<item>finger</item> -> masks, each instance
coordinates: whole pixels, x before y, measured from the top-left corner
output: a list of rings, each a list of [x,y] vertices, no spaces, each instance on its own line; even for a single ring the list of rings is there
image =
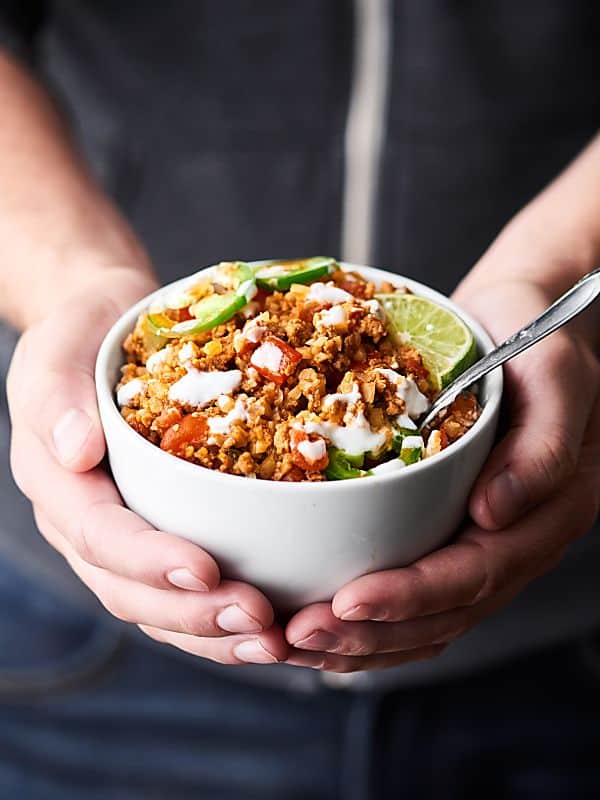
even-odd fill
[[[93,305],[73,303],[69,308],[68,326],[64,317],[66,312],[62,309],[25,333],[18,343],[9,374],[8,387],[9,404],[14,428],[25,427],[34,433],[54,457],[64,466],[75,471],[85,471],[98,464],[103,457],[105,448],[102,430],[97,410],[94,377],[94,368],[97,351],[106,331],[119,315],[119,307],[108,298],[96,298]]]
[[[455,542],[408,567],[365,575],[342,588],[334,597],[332,607],[334,615],[346,621],[401,621],[475,604],[502,591],[512,583],[523,578],[526,582],[541,574],[548,559],[577,536],[587,532],[593,523],[594,505],[589,489],[580,477],[576,477],[554,499],[535,510],[509,528],[499,532],[484,531],[474,526],[466,530]]]
[[[59,466],[44,448],[38,438],[24,428],[15,431],[13,437],[13,465],[15,476],[26,475],[22,482],[22,488],[51,525],[63,535],[82,559],[122,576],[160,588],[172,585],[191,590],[203,591],[214,589],[219,583],[219,569],[213,558],[196,545],[169,533],[156,532],[140,517],[123,507],[117,489],[107,474],[99,468],[83,473],[75,474]]]
[[[186,634],[170,632],[148,626],[140,625],[140,629],[148,636],[158,642],[172,646],[190,654],[202,657],[223,664],[272,664],[285,661],[289,653],[289,648],[284,639],[280,628],[274,626],[260,635],[252,637],[242,636],[229,636],[219,639],[203,638]]]
[[[86,515],[78,537],[72,543],[80,556],[92,565],[101,567],[111,572],[154,587],[166,589],[174,586],[192,591],[210,591],[218,586],[220,579],[219,569],[213,558],[199,547],[175,535],[154,530],[141,518],[129,510],[111,503],[100,502],[91,506]],[[34,507],[38,528],[44,533],[40,509]],[[98,476],[98,482],[110,481],[103,473]]]
[[[300,650],[293,650],[285,662],[295,666],[308,667],[323,671],[338,673],[349,673],[395,667],[409,663],[436,657],[444,651],[447,645],[443,644],[395,653],[373,655],[365,657],[358,657],[339,655],[327,653],[312,653]]]
[[[359,657],[419,649],[441,644],[448,644],[463,635],[481,620],[498,610],[512,600],[528,581],[521,578],[513,582],[503,591],[472,606],[459,607],[452,610],[420,617],[401,622],[343,622],[334,615],[328,603],[316,604],[301,610],[288,624],[285,637],[295,649]],[[544,572],[554,567],[560,560],[564,552],[564,547],[550,555],[542,566]]]
[[[54,527],[38,514],[39,519],[45,536],[64,556],[73,570],[113,616],[125,622],[148,625],[166,630],[207,637],[219,637],[233,633],[257,633],[272,626],[274,618],[273,610],[268,600],[257,589],[241,582],[223,581],[215,591],[203,593],[171,589],[156,589],[119,576],[100,568],[92,566],[81,558]]]
[[[469,626],[471,609],[456,609],[452,611],[397,623],[365,622],[343,622],[333,614],[330,604],[320,603],[303,609],[289,622],[285,632],[287,641],[296,649],[358,657],[365,657],[380,653],[388,653],[411,650],[450,642],[466,631]]]

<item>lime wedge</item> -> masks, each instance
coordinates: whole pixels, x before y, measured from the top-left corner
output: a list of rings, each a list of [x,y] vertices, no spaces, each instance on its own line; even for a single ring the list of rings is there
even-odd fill
[[[439,390],[446,386],[475,361],[476,355],[476,347],[473,335],[468,327],[456,314],[426,298],[411,294],[380,294],[376,296],[386,313],[390,334],[399,343],[411,345],[419,352],[427,369],[434,387]]]

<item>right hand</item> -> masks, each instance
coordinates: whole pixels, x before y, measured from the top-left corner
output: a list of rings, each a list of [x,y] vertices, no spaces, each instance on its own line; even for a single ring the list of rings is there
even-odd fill
[[[6,383],[12,424],[11,462],[15,481],[33,505],[37,525],[48,542],[57,549],[110,613],[121,620],[137,624],[149,637],[220,663],[275,663],[286,659],[289,650],[280,628],[274,624],[274,611],[265,596],[252,586],[237,581],[221,580],[218,566],[211,556],[195,545],[169,533],[155,531],[141,518],[124,507],[114,482],[100,464],[105,455],[105,443],[96,405],[94,367],[98,348],[109,327],[130,304],[156,287],[152,280],[137,271],[122,268],[103,271],[97,281],[61,305],[52,307],[46,316],[26,330],[16,347]]]

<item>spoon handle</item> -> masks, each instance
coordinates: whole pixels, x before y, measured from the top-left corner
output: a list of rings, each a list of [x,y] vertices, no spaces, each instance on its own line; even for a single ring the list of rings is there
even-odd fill
[[[600,293],[600,268],[586,275],[533,321],[507,339],[501,344],[470,367],[446,388],[434,402],[419,426],[420,429],[430,421],[463,390],[479,380],[491,371],[519,354],[562,326],[590,305]]]

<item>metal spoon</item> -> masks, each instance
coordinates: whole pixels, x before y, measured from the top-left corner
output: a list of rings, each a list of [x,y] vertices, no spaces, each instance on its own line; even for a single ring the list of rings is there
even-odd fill
[[[516,356],[565,324],[591,304],[600,293],[600,268],[585,276],[533,321],[505,341],[470,367],[443,390],[429,409],[418,421],[418,429],[421,430],[436,417],[439,412],[452,402],[458,394],[479,380],[491,371]]]

